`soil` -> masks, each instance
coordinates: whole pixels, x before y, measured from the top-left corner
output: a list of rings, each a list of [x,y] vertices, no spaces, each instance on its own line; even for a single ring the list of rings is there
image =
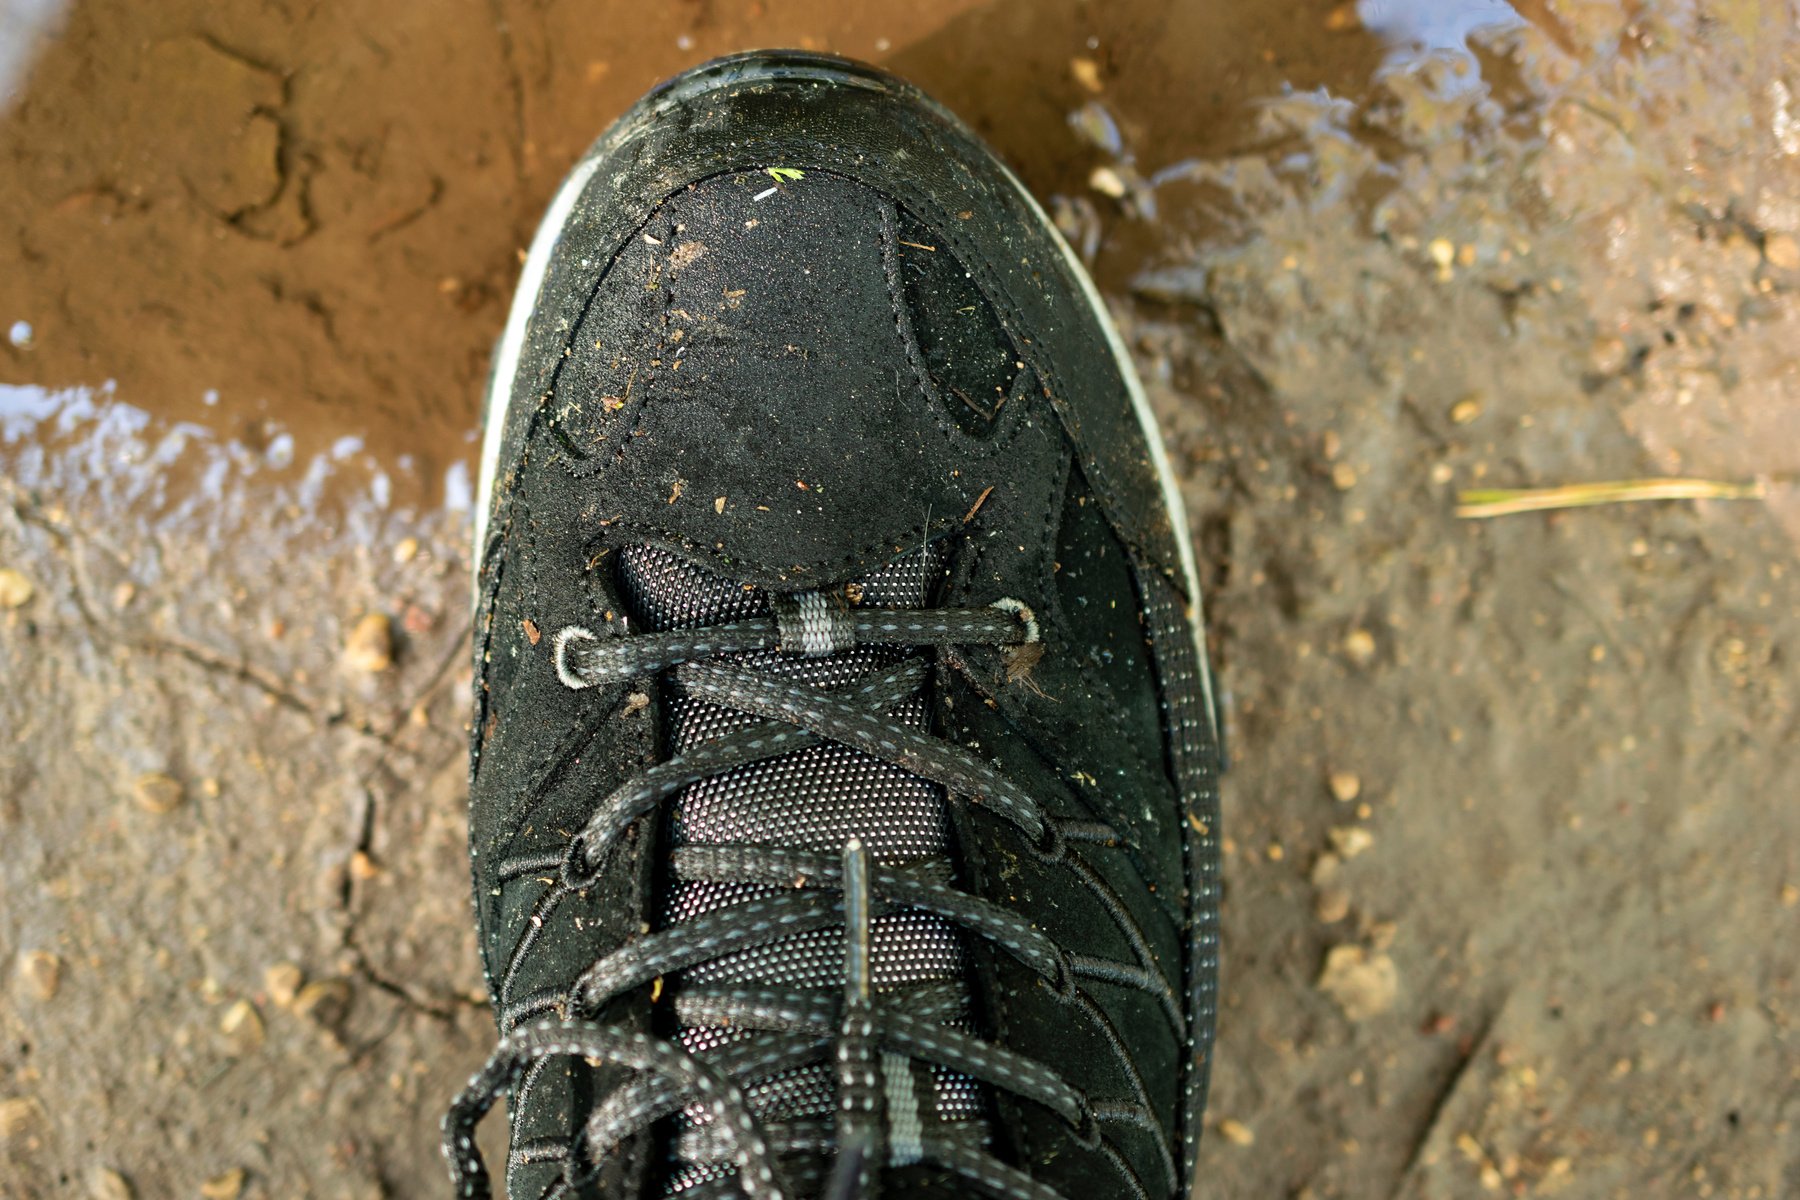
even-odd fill
[[[565,166],[638,93],[688,64],[755,44],[826,48],[882,62],[923,84],[987,133],[1090,254],[1160,407],[1196,528],[1230,733],[1224,1008],[1200,1195],[1217,1198],[1800,1196],[1800,676],[1800,11],[1791,0],[1130,0],[924,0],[904,5],[516,0],[12,3],[0,5],[0,326],[0,888],[0,1196],[439,1196],[438,1113],[493,1041],[468,922],[463,819],[468,504],[480,385],[524,243]],[[1761,483],[1760,501],[1650,503],[1468,521],[1454,515],[1458,491],[1667,475]]]

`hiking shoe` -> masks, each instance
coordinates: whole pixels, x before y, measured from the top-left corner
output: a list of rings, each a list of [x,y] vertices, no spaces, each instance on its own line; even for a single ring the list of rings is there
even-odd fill
[[[1140,386],[1092,285],[1027,192],[967,128],[906,83],[848,60],[785,52],[732,57],[688,72],[641,101],[576,166],[551,205],[526,262],[491,380],[478,498],[471,843],[480,942],[501,1044],[445,1120],[445,1148],[462,1195],[488,1192],[474,1127],[499,1097],[508,1097],[512,1197],[1165,1197],[1189,1194],[1207,1078],[1216,969],[1216,716],[1199,644],[1199,595],[1181,505]]]

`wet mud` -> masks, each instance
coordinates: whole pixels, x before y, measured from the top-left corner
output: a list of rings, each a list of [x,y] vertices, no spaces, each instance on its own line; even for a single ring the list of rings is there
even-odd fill
[[[1800,1195],[1800,839],[1796,643],[1800,628],[1800,11],[1784,0],[1476,0],[793,3],[155,4],[0,5],[0,666],[0,1195],[416,1197],[440,1194],[436,1117],[492,1040],[469,927],[463,835],[467,533],[480,386],[524,244],[564,168],[605,124],[655,81],[710,56],[761,44],[831,49],[888,64],[962,112],[1014,163],[1096,268],[1161,412],[1197,536],[1230,731],[1225,1004],[1200,1194],[1213,1197],[1778,1196]],[[1669,475],[1760,483],[1755,502],[1668,502],[1469,521],[1453,515],[1458,491]]]

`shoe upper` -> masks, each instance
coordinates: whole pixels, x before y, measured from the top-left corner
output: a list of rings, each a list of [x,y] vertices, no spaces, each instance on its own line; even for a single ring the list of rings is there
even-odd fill
[[[583,1187],[603,1196],[751,1194],[725,1109],[650,1076],[690,1070],[659,1047],[675,1046],[739,1088],[787,1195],[821,1194],[856,1101],[875,1113],[862,1186],[925,1195],[967,1192],[971,1162],[1003,1164],[976,1191],[1162,1196],[1187,1194],[1210,1049],[1216,958],[1216,741],[1177,536],[1153,457],[1105,328],[1041,216],[975,138],[910,87],[835,59],[762,57],[705,67],[648,98],[593,150],[561,212],[515,374],[497,381],[498,453],[486,492],[477,587],[470,841],[481,947],[503,1034],[543,1024],[611,1031],[617,1055],[570,1035],[512,1066],[510,1195],[558,1195],[578,1130],[605,1144]],[[582,858],[607,805],[619,814],[596,861]],[[775,733],[805,743],[776,754],[746,744]],[[746,621],[775,631],[774,641],[731,642]]]

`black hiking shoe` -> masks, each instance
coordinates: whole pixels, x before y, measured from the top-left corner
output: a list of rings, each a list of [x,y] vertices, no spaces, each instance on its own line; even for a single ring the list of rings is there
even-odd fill
[[[1199,598],[1180,502],[1139,384],[1090,282],[1021,185],[963,125],[914,89],[865,65],[779,52],[727,59],[690,71],[643,100],[573,169],[534,240],[494,368],[478,501],[471,845],[481,949],[503,1039],[445,1121],[446,1150],[462,1195],[489,1190],[473,1129],[496,1098],[509,1096],[512,1197],[1018,1197],[1041,1200],[1188,1195],[1211,1054],[1216,962],[1216,718],[1198,642]]]

